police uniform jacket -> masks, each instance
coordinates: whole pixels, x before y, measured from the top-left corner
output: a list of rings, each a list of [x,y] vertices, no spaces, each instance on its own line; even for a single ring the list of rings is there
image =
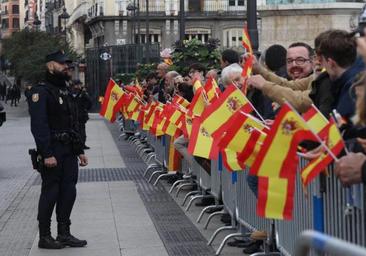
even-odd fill
[[[31,119],[31,131],[35,139],[38,152],[45,158],[55,156],[52,145],[57,142],[55,138],[56,135],[65,133],[78,135],[78,112],[77,107],[66,85],[66,81],[61,77],[56,76],[47,72],[45,83],[32,87],[31,91],[31,95],[28,100]],[[78,149],[73,152],[77,155],[83,154],[82,149]]]

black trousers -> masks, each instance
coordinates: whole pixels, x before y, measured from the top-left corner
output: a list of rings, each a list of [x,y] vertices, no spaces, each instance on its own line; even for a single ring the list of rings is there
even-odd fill
[[[78,163],[77,156],[72,151],[70,146],[55,142],[53,146],[53,152],[57,161],[57,167],[53,168],[47,168],[41,172],[42,182],[41,194],[39,199],[38,214],[37,220],[41,223],[50,223],[52,214],[56,205],[56,212],[57,222],[70,222],[70,216],[76,197],[76,185],[78,177]]]

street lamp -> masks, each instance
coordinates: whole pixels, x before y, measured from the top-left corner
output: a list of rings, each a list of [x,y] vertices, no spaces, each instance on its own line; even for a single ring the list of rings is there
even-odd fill
[[[65,39],[65,46],[67,43],[67,34],[66,29],[67,21],[70,17],[70,16],[67,12],[66,8],[64,6],[63,11],[63,13],[59,16],[61,20],[63,20],[64,25]]]
[[[254,52],[257,52],[258,50],[259,45],[258,38],[257,17],[257,5],[256,1],[248,0],[247,1],[247,23],[248,33],[252,43],[252,47]]]
[[[133,3],[129,3],[126,8],[127,10],[127,11],[131,12],[133,16],[132,20],[132,24],[131,29],[132,33],[130,34],[132,34],[131,39],[132,37],[131,42],[134,43],[135,41],[135,22],[134,20],[135,16],[135,12],[138,8]]]

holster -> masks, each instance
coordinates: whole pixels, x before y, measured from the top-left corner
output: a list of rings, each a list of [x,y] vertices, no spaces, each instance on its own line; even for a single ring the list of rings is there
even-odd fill
[[[29,149],[29,154],[31,157],[31,158],[33,169],[39,171],[37,172],[42,172],[42,171],[44,168],[43,157],[38,153],[36,149]]]

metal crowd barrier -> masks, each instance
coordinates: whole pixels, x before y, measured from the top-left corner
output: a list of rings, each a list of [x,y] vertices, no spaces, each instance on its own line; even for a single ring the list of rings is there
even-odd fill
[[[308,185],[307,191],[308,195],[306,198],[302,185],[301,179],[299,174],[302,169],[307,163],[307,161],[300,158],[297,170],[295,190],[294,201],[293,220],[289,221],[275,221],[275,228],[277,240],[277,246],[283,255],[293,255],[295,250],[295,244],[297,238],[303,230],[310,229],[321,229],[322,213],[321,204],[319,201],[319,180],[317,179]]]
[[[329,166],[329,175],[326,179],[326,190],[324,194],[324,232],[330,235],[362,246],[366,246],[366,238],[365,231],[366,233],[365,216],[365,206],[364,189],[363,185],[355,185],[348,188],[343,187],[333,172],[333,166]]]
[[[251,231],[260,230],[269,232],[270,228],[270,220],[258,217],[256,214],[256,210],[257,200],[254,194],[250,189],[248,185],[246,179],[247,173],[246,171],[242,171],[237,173],[238,177],[237,178],[237,196],[236,194],[237,202],[237,221]]]
[[[277,246],[283,255],[295,255],[296,242],[303,230],[312,229],[327,234],[361,246],[366,247],[365,192],[362,184],[348,188],[344,188],[334,174],[332,166],[328,167],[329,176],[315,179],[307,188],[305,194],[300,177],[300,171],[308,162],[300,158],[295,190],[293,219],[289,221],[274,221]],[[186,197],[198,194],[210,190],[210,194],[217,200],[222,199],[226,211],[232,216],[233,222],[231,226],[221,228],[214,233],[209,242],[210,245],[219,231],[231,229],[239,229],[236,221],[241,225],[251,230],[262,230],[270,232],[273,221],[256,216],[256,206],[257,200],[247,184],[246,177],[247,171],[232,173],[221,167],[220,161],[211,161],[211,176],[196,162],[191,166],[192,174],[197,177],[201,189],[188,193]],[[163,168],[160,172],[164,170],[169,154],[169,136],[162,136],[158,138],[147,133],[145,135],[147,144],[155,151],[156,161]],[[188,163],[183,160],[182,168],[187,168]],[[128,122],[124,124],[125,128],[132,124]]]
[[[210,194],[214,196],[216,200],[221,201],[222,199],[222,188],[221,181],[222,165],[221,160],[212,160],[211,163],[211,189]]]

